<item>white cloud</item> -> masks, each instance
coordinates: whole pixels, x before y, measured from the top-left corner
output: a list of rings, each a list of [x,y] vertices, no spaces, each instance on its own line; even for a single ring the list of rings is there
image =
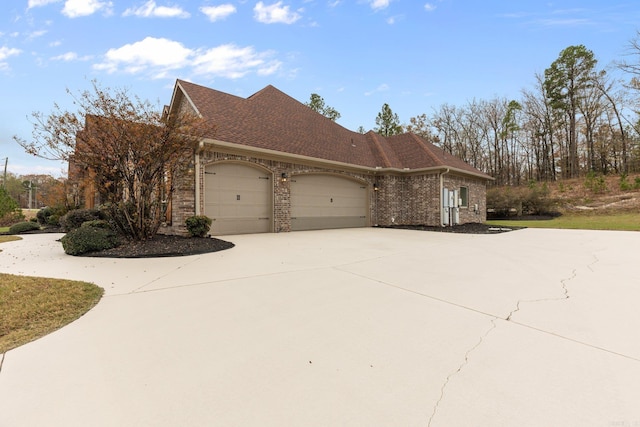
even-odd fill
[[[238,47],[232,44],[226,44],[208,50],[203,54],[199,55],[193,63],[195,73],[207,75],[224,77],[233,79],[242,77],[254,70],[258,75],[270,75],[277,71],[281,65],[280,61],[268,59],[272,56],[272,52],[266,52],[260,53],[255,51],[253,47]]]
[[[236,12],[236,7],[231,4],[223,4],[216,6],[204,6],[200,8],[200,11],[208,17],[210,21],[214,22],[218,20],[223,19],[232,14]]]
[[[46,34],[47,32],[47,30],[37,30],[39,31],[34,31],[28,34],[27,36],[27,40],[32,40],[42,36]]]
[[[388,85],[389,84],[383,83],[373,90],[369,91],[364,93],[365,96],[369,96],[375,93],[388,91],[390,89]]]
[[[218,76],[233,79],[242,77],[252,72],[261,75],[269,75],[275,73],[281,66],[281,62],[273,58],[273,52],[256,52],[253,47],[239,47],[232,44],[227,44],[208,49],[191,49],[178,42],[163,38],[148,37],[138,42],[111,49],[105,54],[103,62],[94,65],[94,69],[108,73],[123,72],[131,74],[145,74],[155,78],[165,78],[173,70],[184,69],[196,75]]]
[[[91,59],[91,56],[86,56],[80,57],[74,52],[68,52],[51,58],[51,60],[58,61],[70,62],[73,61],[86,61]]]
[[[129,16],[131,15],[141,17],[179,18],[187,18],[191,15],[178,6],[158,6],[154,0],[149,0],[141,6],[137,8],[129,8],[124,11],[123,16]]]
[[[435,10],[437,7],[437,6],[431,3],[427,3],[424,5],[424,9],[428,12],[431,12]]]
[[[113,5],[110,1],[90,0],[66,0],[62,13],[68,17],[73,18],[91,15],[102,10],[107,14],[111,13]]]
[[[44,6],[48,4],[58,2],[62,0],[29,0],[27,8],[30,9],[35,7],[39,7]]]
[[[142,72],[152,69],[166,70],[182,68],[186,65],[190,56],[193,55],[193,51],[183,46],[181,43],[163,38],[146,37],[144,40],[130,44],[127,44],[119,48],[110,49],[105,55],[105,62],[94,65],[94,69],[103,70],[112,73],[121,70],[131,74]]]
[[[9,48],[5,46],[0,46],[0,70],[7,69],[8,65],[6,61],[9,57],[19,55],[21,52],[21,50],[14,48]]]
[[[388,7],[391,1],[392,0],[370,0],[370,7],[374,10],[380,10],[384,9]]]
[[[50,58],[52,59],[52,60],[69,62],[70,61],[76,60],[79,56],[74,52],[67,52],[67,53]]]
[[[299,13],[290,11],[288,6],[282,6],[282,1],[267,6],[261,1],[256,4],[254,8],[254,16],[257,21],[268,24],[275,23],[280,23],[291,24],[302,18]]]
[[[18,49],[12,47],[0,46],[0,63],[2,63],[6,60],[11,56],[15,56],[20,54],[22,51]]]

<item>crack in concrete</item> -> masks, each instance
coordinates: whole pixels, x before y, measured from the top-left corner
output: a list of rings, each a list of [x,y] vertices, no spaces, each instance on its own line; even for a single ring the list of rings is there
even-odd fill
[[[567,278],[559,280],[560,282],[564,296],[560,298],[544,298],[533,300],[518,300],[516,304],[516,308],[509,313],[505,320],[507,321],[511,321],[513,315],[519,311],[520,311],[521,307],[520,308],[521,303],[535,303],[539,302],[560,301],[565,300],[570,298],[569,291],[567,286],[567,282],[573,280],[577,275],[576,269],[574,269],[571,276]]]
[[[594,254],[592,254],[592,256],[594,259],[592,262],[587,265],[587,267],[591,272],[595,272],[592,267],[600,261],[598,257]]]
[[[451,379],[456,375],[461,372],[464,367],[468,364],[470,355],[474,351],[483,343],[484,339],[488,336],[490,332],[494,330],[497,326],[495,322],[496,318],[491,319],[492,326],[482,335],[477,343],[465,353],[464,357],[464,361],[459,365],[457,369],[449,374],[446,378],[440,390],[440,396],[433,407],[433,411],[428,421],[427,427],[430,427],[437,413],[440,404],[444,398],[445,391]]]
[[[2,369],[4,361],[5,355],[7,353],[2,353],[2,356],[0,360],[0,374],[2,371]]]

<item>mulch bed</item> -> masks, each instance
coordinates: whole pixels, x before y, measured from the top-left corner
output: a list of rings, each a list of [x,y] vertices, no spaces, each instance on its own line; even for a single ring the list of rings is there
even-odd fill
[[[115,248],[101,251],[87,253],[80,256],[91,257],[130,258],[169,257],[195,255],[220,251],[234,247],[233,243],[214,238],[203,238],[162,235],[158,234],[151,239],[143,241],[133,241],[125,243]]]
[[[386,228],[401,229],[414,230],[438,232],[460,233],[469,234],[495,234],[507,232],[524,228],[525,227],[499,227],[477,223],[468,223],[466,224],[444,227],[421,225],[403,225],[381,226],[379,228]]]

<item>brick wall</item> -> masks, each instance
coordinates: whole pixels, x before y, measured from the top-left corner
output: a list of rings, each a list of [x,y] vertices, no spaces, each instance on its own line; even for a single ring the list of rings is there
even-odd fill
[[[369,186],[369,225],[440,225],[440,174],[408,175],[395,174],[377,175],[317,167],[300,164],[213,151],[204,151],[200,156],[200,167],[197,179],[201,196],[199,202],[199,211],[204,213],[204,172],[207,165],[223,161],[246,162],[273,173],[274,192],[273,199],[274,217],[273,232],[287,232],[291,230],[291,215],[290,184],[297,174],[320,173],[329,173],[351,178]],[[191,174],[187,174],[177,179],[172,206],[172,223],[160,231],[167,234],[186,234],[184,222],[187,217],[195,214],[195,177]],[[450,174],[446,174],[443,181],[446,188],[455,189],[464,186],[469,188],[469,208],[460,209],[460,222],[483,222],[486,218],[486,185],[484,181]],[[287,181],[281,179],[282,173],[287,173]],[[478,207],[477,213],[473,208],[477,203]],[[375,182],[377,190],[373,191]]]
[[[464,207],[460,208],[460,223],[481,223],[486,221],[486,182],[482,180],[477,180],[455,175],[447,174],[444,177],[444,187],[453,190],[465,187],[469,188],[469,193],[468,207]],[[477,203],[478,209],[474,210]]]

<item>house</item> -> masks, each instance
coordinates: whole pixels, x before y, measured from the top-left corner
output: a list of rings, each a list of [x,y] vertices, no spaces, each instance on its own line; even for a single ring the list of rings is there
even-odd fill
[[[164,108],[166,113],[190,111],[216,125],[216,130],[202,140],[187,173],[173,178],[176,188],[167,213],[167,225],[159,232],[177,234],[185,233],[185,219],[195,214],[212,218],[212,234],[217,235],[393,225],[417,225],[446,226],[460,223],[483,222],[486,218],[486,182],[492,178],[422,138],[410,133],[388,137],[371,132],[364,134],[351,131],[328,119],[272,86],[268,86],[247,98],[243,98],[177,79],[170,105]]]

